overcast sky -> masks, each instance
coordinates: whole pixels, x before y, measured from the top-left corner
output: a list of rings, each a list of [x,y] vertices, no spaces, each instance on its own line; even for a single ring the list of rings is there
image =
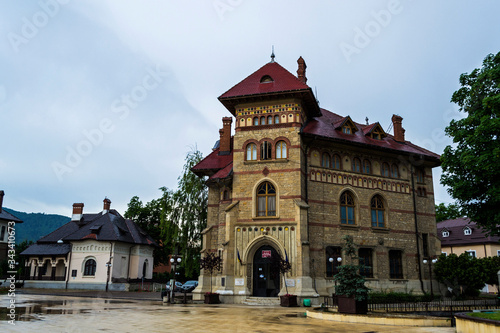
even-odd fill
[[[84,212],[102,211],[102,200],[107,196],[122,214],[132,196],[138,195],[144,202],[159,197],[161,186],[175,188],[187,153],[194,145],[207,156],[218,137],[222,117],[230,114],[216,98],[269,61],[273,44],[278,63],[295,74],[299,55],[306,60],[308,84],[316,90],[321,107],[363,123],[366,117],[388,129],[392,114],[402,115],[407,140],[440,154],[452,140],[444,136],[444,129],[451,119],[462,116],[450,101],[452,93],[459,88],[458,76],[480,66],[486,54],[500,52],[500,3],[495,1],[262,1],[258,0],[150,1],[96,1],[43,0],[39,1],[3,1],[0,5],[0,129],[2,140],[0,154],[0,188],[6,192],[4,206],[21,211],[55,213],[70,216],[73,202],[85,202]],[[453,201],[439,183],[440,168],[433,173],[436,203]]]

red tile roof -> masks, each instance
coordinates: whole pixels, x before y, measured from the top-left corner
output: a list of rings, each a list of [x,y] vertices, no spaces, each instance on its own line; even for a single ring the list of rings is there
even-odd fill
[[[221,99],[242,96],[289,91],[304,90],[310,89],[308,86],[276,62],[270,62],[263,66],[255,72],[234,86],[219,97]],[[266,75],[270,76],[273,80],[272,82],[267,82],[261,83],[261,79]]]
[[[403,152],[410,154],[422,155],[423,156],[434,160],[438,163],[440,156],[423,148],[417,146],[408,141],[402,143],[395,141],[393,135],[389,135],[380,140],[374,139],[369,136],[365,135],[365,128],[374,125],[365,125],[353,122],[358,127],[358,131],[353,134],[346,134],[336,128],[345,121],[347,117],[344,117],[324,109],[321,109],[322,116],[312,118],[303,129],[303,134],[318,137],[322,137],[329,140],[342,141],[354,143]]]
[[[205,174],[207,172],[218,172],[216,171],[226,168],[230,164],[232,164],[233,159],[233,155],[232,151],[226,155],[219,155],[219,148],[215,150],[196,165],[190,170],[194,171],[192,172]]]
[[[280,65],[275,62],[269,62],[227,91],[218,98],[221,103],[235,116],[235,105],[244,102],[249,102],[258,97],[262,102],[262,98],[274,99],[279,95],[284,95],[290,97],[291,93],[302,100],[304,109],[307,115],[316,116],[320,116],[320,110],[315,97],[310,87]],[[262,80],[265,77],[270,77],[272,81]]]

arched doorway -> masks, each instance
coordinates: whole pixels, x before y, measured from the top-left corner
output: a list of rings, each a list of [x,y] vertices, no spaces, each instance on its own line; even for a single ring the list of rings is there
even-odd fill
[[[272,269],[272,258],[278,258],[279,256],[278,252],[270,245],[265,245],[258,248],[254,255],[253,262],[253,296],[262,297],[277,297],[280,291],[280,275]]]

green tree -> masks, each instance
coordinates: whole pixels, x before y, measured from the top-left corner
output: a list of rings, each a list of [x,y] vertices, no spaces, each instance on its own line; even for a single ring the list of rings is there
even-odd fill
[[[487,274],[480,259],[473,257],[467,253],[463,253],[459,256],[452,254],[448,255],[442,254],[434,266],[434,275],[437,281],[450,288],[454,296],[474,296],[478,295],[480,290],[484,287],[488,278]]]
[[[178,179],[178,189],[173,195],[174,205],[171,216],[173,221],[179,228],[179,235],[178,239],[180,246],[180,250],[183,257],[183,262],[182,266],[187,277],[196,277],[199,275],[200,263],[200,254],[202,242],[201,231],[207,227],[208,192],[204,178],[200,178],[190,170],[204,158],[201,153],[195,148],[188,152],[186,157],[182,175]]]
[[[490,257],[485,257],[480,259],[481,261],[483,271],[486,273],[486,280],[485,282],[490,285],[494,285],[498,286],[499,283],[497,274],[500,269],[500,257],[498,256],[494,256]]]
[[[440,222],[445,220],[454,219],[455,219],[462,216],[460,212],[459,207],[455,204],[450,204],[447,206],[443,203],[438,204],[440,205],[435,205],[436,218],[436,222]]]
[[[352,236],[346,235],[342,238],[345,242],[343,249],[345,256],[349,259],[349,263],[339,266],[339,272],[333,277],[339,284],[336,286],[335,291],[337,295],[344,295],[350,297],[354,296],[357,301],[367,300],[369,288],[365,286],[365,278],[359,274],[359,270],[363,268],[363,265],[355,265],[354,261],[358,259]]]
[[[165,246],[164,237],[164,232],[161,225],[162,209],[165,198],[165,193],[166,189],[162,188],[163,196],[159,199],[154,199],[144,205],[137,195],[133,197],[128,204],[128,208],[124,215],[125,217],[134,221],[138,226],[155,240],[159,247],[155,249],[153,254],[154,260],[154,266],[167,263],[171,252],[171,248]]]
[[[482,67],[474,70],[469,74],[465,73],[460,76],[461,88],[454,92],[451,101],[458,105],[460,111],[466,113],[466,117],[459,120],[452,120],[444,132],[453,139],[453,146],[447,146],[441,156],[443,172],[441,179],[442,184],[448,186],[450,195],[455,198],[463,213],[490,234],[495,235],[500,235],[500,167],[500,143],[499,139],[500,127],[500,52],[495,55],[490,54],[484,59]]]
[[[162,196],[149,202],[144,205],[137,196],[132,197],[124,216],[131,219],[136,223],[156,241],[159,246],[154,253],[155,265],[167,263],[171,254],[181,254],[183,259],[178,270],[184,274],[186,278],[198,278],[200,268],[201,232],[206,226],[208,193],[203,179],[198,177],[191,172],[191,168],[203,158],[201,153],[194,149],[187,154],[182,174],[178,179],[178,187],[175,191],[161,186]]]

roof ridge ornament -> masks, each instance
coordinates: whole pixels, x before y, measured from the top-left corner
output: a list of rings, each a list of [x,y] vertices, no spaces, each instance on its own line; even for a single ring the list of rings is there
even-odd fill
[[[275,60],[274,48],[274,44],[272,47],[271,62],[272,63],[276,62],[275,61],[274,58]]]

